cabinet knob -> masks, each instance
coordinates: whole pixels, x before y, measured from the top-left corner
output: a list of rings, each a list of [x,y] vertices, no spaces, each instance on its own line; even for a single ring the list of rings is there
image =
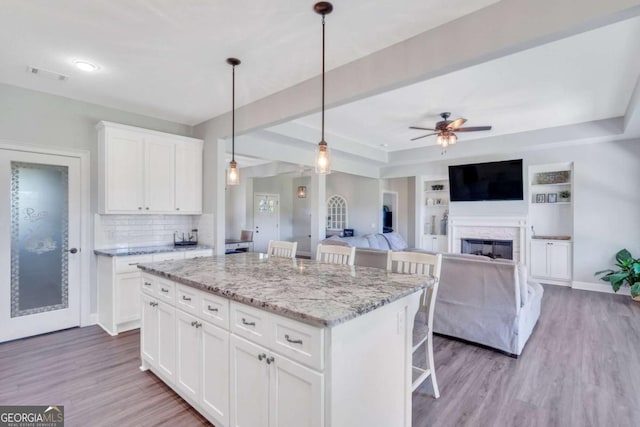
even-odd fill
[[[142,207],[138,207],[138,210],[142,210]]]
[[[262,353],[264,354],[259,354],[258,357],[259,360],[261,361],[266,358],[266,354]]]
[[[176,211],[179,211],[181,209],[178,207],[177,206]]]
[[[275,360],[276,359],[272,356],[268,357],[266,360],[267,364],[270,364],[274,362]]]
[[[149,207],[144,208],[147,210],[149,210]]]

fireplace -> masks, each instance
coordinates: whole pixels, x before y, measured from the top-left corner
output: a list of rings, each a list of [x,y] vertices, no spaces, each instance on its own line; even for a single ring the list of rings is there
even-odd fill
[[[467,239],[463,238],[461,241],[461,252],[465,254],[470,254],[487,256],[492,258],[507,259],[513,259],[513,240],[500,240],[478,239]]]

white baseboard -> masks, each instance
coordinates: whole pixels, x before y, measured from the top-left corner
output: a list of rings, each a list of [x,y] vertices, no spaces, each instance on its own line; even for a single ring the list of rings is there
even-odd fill
[[[596,282],[592,282],[572,281],[572,287],[573,289],[593,291],[598,292],[609,293],[613,294],[614,292],[610,284],[603,282],[600,283]],[[629,296],[630,294],[630,289],[627,287],[621,287],[617,294]]]

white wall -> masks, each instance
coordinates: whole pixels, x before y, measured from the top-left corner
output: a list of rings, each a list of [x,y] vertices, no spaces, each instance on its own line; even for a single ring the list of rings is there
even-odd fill
[[[169,122],[96,105],[7,85],[0,84],[0,141],[21,145],[70,150],[89,151],[91,159],[91,213],[89,229],[94,230],[93,219],[97,209],[98,180],[97,173],[97,134],[95,126],[99,121],[104,120],[166,132],[187,136],[191,136],[192,130],[190,126]],[[94,256],[90,269],[91,312],[96,312],[96,277]],[[91,248],[86,248],[93,251],[93,236],[91,236]]]
[[[382,208],[381,199],[380,180],[342,173],[335,172],[327,176],[326,181],[326,193],[327,199],[336,194],[343,196],[346,199],[348,208],[348,228],[353,228],[356,235],[362,235],[379,232],[380,228],[381,215],[380,212]]]
[[[387,174],[436,175],[447,176],[447,165],[523,158],[525,173],[529,165],[566,162],[574,162],[573,192],[574,212],[574,280],[582,282],[598,282],[593,276],[594,272],[608,267],[613,261],[613,255],[620,249],[626,247],[636,256],[640,256],[640,193],[636,188],[640,180],[640,140],[623,141],[574,145],[535,151],[459,159],[452,161],[445,160],[419,165],[406,165],[385,170]],[[525,183],[525,200],[520,202],[479,202],[453,203],[450,208],[452,216],[494,215],[498,216],[527,215],[528,192]]]

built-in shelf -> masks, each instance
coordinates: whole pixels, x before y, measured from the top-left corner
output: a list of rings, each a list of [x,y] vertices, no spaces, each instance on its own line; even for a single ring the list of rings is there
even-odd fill
[[[532,187],[550,187],[565,186],[569,186],[572,184],[569,182],[564,182],[562,183],[544,184],[531,184]]]

